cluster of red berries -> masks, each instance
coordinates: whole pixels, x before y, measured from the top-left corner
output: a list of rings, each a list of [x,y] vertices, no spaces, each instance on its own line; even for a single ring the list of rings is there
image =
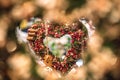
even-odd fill
[[[83,28],[83,25],[78,25],[81,22],[74,22],[74,24],[78,24],[76,25],[63,25],[51,23],[47,24],[47,36],[46,34],[46,25],[45,21],[40,21],[38,22],[33,24],[30,28],[31,29],[37,30],[34,35],[34,37],[31,41],[30,39],[29,42],[33,50],[35,51],[36,55],[41,56],[41,58],[44,58],[45,55],[49,55],[52,56],[53,59],[51,63],[52,63],[52,64],[51,68],[52,67],[55,69],[64,73],[68,71],[72,68],[73,65],[75,65],[76,61],[81,58],[81,54],[80,54],[83,48],[85,48],[86,44],[87,34],[82,28]],[[64,35],[66,34],[68,34],[72,37],[72,41],[71,45],[72,45],[71,49],[68,50],[65,54],[65,58],[61,60],[62,59],[57,58],[53,55],[52,54],[50,51],[47,51],[47,49],[50,50],[43,44],[44,37],[45,38],[46,36],[56,37],[54,38],[59,38],[63,36]],[[30,33],[29,30],[28,33]]]

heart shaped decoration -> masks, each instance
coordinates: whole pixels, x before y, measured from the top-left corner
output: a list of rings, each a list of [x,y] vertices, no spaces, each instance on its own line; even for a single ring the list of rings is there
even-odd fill
[[[79,61],[80,58],[81,60],[81,53],[85,48],[86,50],[86,44],[89,34],[88,36],[88,31],[84,24],[80,21],[79,20],[75,21],[72,23],[68,25],[60,24],[54,22],[50,22],[42,20],[38,20],[40,21],[36,21],[28,30],[28,36],[27,38],[31,47],[31,48],[35,53],[36,55],[41,57],[42,60],[45,64],[46,65],[50,67],[63,73],[67,72],[75,66],[77,61]]]

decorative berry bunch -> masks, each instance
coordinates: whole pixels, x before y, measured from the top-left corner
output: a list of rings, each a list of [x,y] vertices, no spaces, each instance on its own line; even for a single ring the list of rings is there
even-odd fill
[[[52,68],[62,72],[63,73],[67,72],[75,65],[77,60],[81,59],[81,52],[86,48],[86,44],[87,38],[88,37],[86,28],[84,27],[82,23],[78,21],[79,20],[73,22],[73,23],[68,25],[60,24],[54,22],[50,22],[42,20],[38,21],[36,21],[28,30],[28,36],[27,38],[31,47],[34,51],[36,55],[40,56],[45,64],[50,67],[52,67]],[[67,49],[65,48],[67,45]],[[69,41],[64,41],[67,40]],[[67,38],[66,36],[67,34]]]

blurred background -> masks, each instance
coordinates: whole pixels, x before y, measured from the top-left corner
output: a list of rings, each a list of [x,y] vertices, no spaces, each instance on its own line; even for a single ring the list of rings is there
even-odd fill
[[[120,28],[120,1],[118,0],[0,0],[0,80],[120,80]],[[97,28],[95,33],[88,42],[87,51],[84,52],[85,56],[84,54],[85,63],[82,67],[78,68],[74,71],[64,76],[60,76],[56,71],[50,72],[45,72],[43,67],[35,63],[35,61],[29,54],[26,49],[26,45],[17,41],[16,32],[16,27],[20,25],[23,20],[27,20],[28,22],[31,17],[39,17],[43,19],[45,19],[54,20],[60,23],[65,23],[70,22],[77,18],[84,17],[88,18],[88,19],[93,21],[93,25]]]

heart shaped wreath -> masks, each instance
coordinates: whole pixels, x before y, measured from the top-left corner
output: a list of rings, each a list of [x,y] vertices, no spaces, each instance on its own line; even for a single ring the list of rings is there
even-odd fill
[[[90,27],[91,27],[83,17],[82,19],[74,21],[70,24],[59,24],[55,22],[50,22],[46,20],[42,20],[40,19],[33,24],[28,30],[28,35],[27,39],[29,42],[31,48],[38,57],[39,55],[41,59],[44,63],[46,65],[50,67],[63,73],[67,72],[75,66],[77,61],[82,58],[80,53],[86,49],[86,43],[88,38],[92,33],[92,31],[90,31]]]

